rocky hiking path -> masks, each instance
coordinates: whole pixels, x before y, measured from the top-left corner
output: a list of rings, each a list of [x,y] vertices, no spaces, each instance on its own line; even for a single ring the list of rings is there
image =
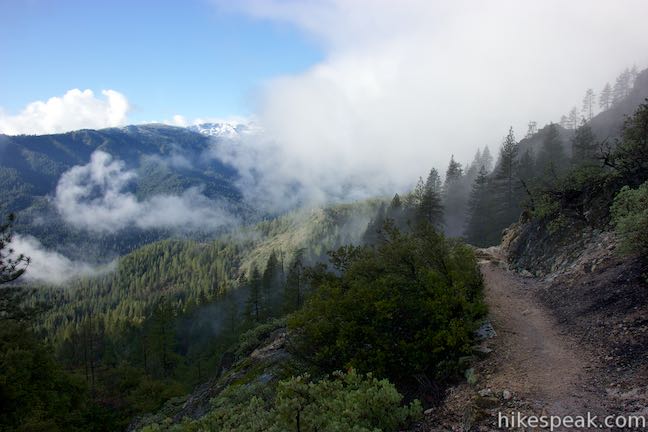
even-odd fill
[[[561,326],[546,308],[537,301],[536,294],[544,282],[508,271],[496,248],[479,251],[481,269],[485,284],[485,298],[489,308],[489,318],[497,334],[494,338],[483,341],[480,350],[490,352],[475,365],[474,383],[465,383],[451,389],[444,404],[440,409],[428,411],[425,427],[419,430],[435,431],[440,430],[497,430],[497,420],[499,412],[510,417],[512,412],[527,415],[586,416],[589,411],[595,415],[609,414],[605,390],[594,377],[601,372],[597,356],[582,345],[580,339]]]
[[[545,307],[538,303],[534,295],[542,282],[532,278],[521,277],[502,268],[496,259],[482,261],[480,265],[484,277],[486,300],[489,306],[490,318],[500,338],[497,348],[500,352],[495,356],[500,364],[487,383],[494,388],[507,388],[510,392],[527,401],[534,412],[538,414],[543,412],[552,415],[584,415],[588,412],[605,412],[604,389],[590,388],[591,374],[598,367],[596,358],[577,339],[561,328]]]

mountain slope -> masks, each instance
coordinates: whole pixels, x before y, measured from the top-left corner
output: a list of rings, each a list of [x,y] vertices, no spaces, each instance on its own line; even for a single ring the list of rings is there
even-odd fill
[[[615,139],[619,137],[626,117],[632,115],[636,109],[648,96],[648,68],[639,73],[629,94],[608,109],[601,112],[593,117],[588,123],[598,141],[606,141],[612,144]],[[542,144],[548,132],[548,126],[545,126],[536,133],[529,137],[523,138],[519,143],[519,154],[522,155],[527,149],[531,149],[533,153],[537,153],[542,147]],[[570,141],[573,136],[574,131],[570,129],[566,129],[556,124],[558,129],[561,141],[566,151],[567,155],[571,155],[572,150]]]
[[[206,190],[206,195],[225,196],[235,200],[241,198],[233,182],[238,174],[234,169],[214,159],[206,161],[201,159],[214,143],[207,136],[186,129],[161,125],[143,125],[99,130],[82,130],[62,134],[35,136],[14,136],[0,135],[0,167],[13,182],[22,184],[32,197],[20,197],[24,202],[31,203],[36,196],[44,196],[53,192],[61,175],[73,166],[87,163],[92,153],[101,150],[126,163],[127,168],[142,168],[143,178],[136,187],[139,196],[144,197],[160,191],[173,191],[180,187],[188,187],[205,183],[209,186]],[[12,211],[22,210],[21,200],[14,200],[6,204]],[[2,190],[3,195],[9,192],[7,184]],[[161,166],[160,159],[154,160],[155,156],[166,162],[165,166]],[[163,168],[169,169],[165,174]]]
[[[125,253],[142,244],[172,235],[174,230],[163,224],[141,228],[126,220],[119,229],[94,229],[90,219],[84,227],[65,220],[56,204],[57,188],[62,185],[62,177],[82,167],[92,176],[101,177],[94,183],[81,177],[77,180],[88,182],[74,186],[88,187],[87,196],[76,197],[74,202],[92,206],[101,203],[108,207],[116,205],[107,194],[112,193],[127,204],[136,205],[161,197],[181,197],[190,190],[195,192],[185,201],[195,198],[206,207],[213,201],[243,221],[253,212],[242,202],[242,195],[236,185],[239,173],[213,156],[213,151],[224,136],[208,136],[188,129],[161,125],[143,125],[99,130],[82,130],[61,134],[37,136],[14,136],[0,135],[0,209],[18,213],[17,232],[34,236],[47,247],[64,253],[73,258],[103,261],[107,258]],[[99,154],[109,155],[105,167],[92,167],[92,156]],[[211,231],[207,222],[202,236]]]

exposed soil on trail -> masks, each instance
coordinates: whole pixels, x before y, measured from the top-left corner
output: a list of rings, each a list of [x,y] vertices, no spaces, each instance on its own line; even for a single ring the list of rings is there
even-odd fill
[[[615,367],[615,357],[611,356],[615,347],[591,343],[593,333],[588,329],[566,321],[564,316],[565,306],[561,306],[554,282],[523,276],[508,270],[496,247],[479,253],[483,258],[480,264],[485,284],[485,296],[489,309],[489,318],[498,335],[485,341],[474,351],[482,357],[474,363],[474,374],[469,381],[449,389],[444,406],[426,411],[425,422],[416,430],[421,431],[540,430],[531,428],[498,428],[498,413],[511,417],[512,412],[524,415],[587,416],[588,412],[601,418],[606,415],[645,414],[647,398],[645,370],[638,368],[627,370]],[[605,428],[557,428],[556,430],[610,430]],[[547,295],[552,292],[551,300],[547,302]],[[642,380],[633,382],[629,378]]]
[[[499,331],[500,341],[496,349],[501,352],[496,356],[499,366],[488,383],[491,387],[506,389],[531,403],[531,408],[537,413],[544,411],[551,415],[584,414],[588,411],[595,411],[603,407],[605,402],[596,391],[592,392],[584,389],[582,383],[587,380],[587,375],[597,366],[596,361],[586,348],[579,346],[579,341],[560,328],[556,321],[536,299],[534,295],[541,283],[534,279],[521,277],[505,270],[490,262],[485,262],[481,265],[486,287],[486,297],[490,310],[490,315],[494,328]]]

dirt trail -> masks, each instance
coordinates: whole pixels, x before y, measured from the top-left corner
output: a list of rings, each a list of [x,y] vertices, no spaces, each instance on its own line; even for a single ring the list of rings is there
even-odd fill
[[[497,256],[480,263],[486,289],[485,293],[493,326],[498,333],[493,359],[495,365],[484,384],[495,389],[507,389],[519,398],[526,401],[534,414],[565,415],[586,415],[587,411],[595,413],[605,412],[604,390],[598,388],[590,378],[597,365],[597,359],[579,344],[577,340],[560,327],[544,306],[538,303],[534,295],[542,283],[535,279],[521,277],[498,266]]]
[[[503,430],[498,425],[499,413],[509,417],[513,414],[540,416],[570,416],[605,415],[610,412],[609,398],[600,378],[602,369],[597,356],[583,346],[579,337],[570,334],[566,327],[559,324],[546,307],[537,300],[539,290],[544,288],[543,282],[534,278],[526,278],[508,270],[496,247],[477,252],[482,259],[480,266],[485,281],[485,298],[489,308],[489,317],[497,335],[481,343],[480,350],[489,352],[474,364],[475,383],[464,382],[450,389],[442,406],[428,411],[422,426],[416,431],[488,431]],[[516,427],[502,427],[506,430],[528,430]],[[553,430],[576,430],[557,428]]]

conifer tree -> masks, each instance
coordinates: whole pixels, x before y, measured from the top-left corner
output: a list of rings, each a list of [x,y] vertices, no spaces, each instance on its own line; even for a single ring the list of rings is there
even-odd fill
[[[459,179],[463,174],[462,165],[454,160],[454,155],[452,155],[449,164],[446,174],[445,185],[450,184],[455,181]]]
[[[547,128],[537,160],[537,166],[538,174],[550,179],[554,179],[566,169],[566,158],[558,129],[555,124],[551,123]]]
[[[239,305],[236,298],[233,293],[229,292],[225,292],[224,295],[223,300],[225,304],[224,308],[225,310],[225,321],[228,335],[237,335],[240,326],[239,315]]]
[[[594,92],[591,88],[587,90],[583,99],[583,103],[581,112],[583,117],[588,121],[590,121],[594,114],[595,96]]]
[[[497,173],[495,178],[498,191],[497,195],[501,205],[501,209],[500,214],[503,226],[507,226],[510,222],[516,218],[519,211],[518,203],[516,198],[517,194],[516,176],[517,170],[517,165],[518,145],[515,138],[512,126],[501,147]]]
[[[174,318],[173,308],[170,302],[163,298],[155,308],[151,318],[151,326],[150,335],[151,351],[156,357],[163,376],[168,376],[173,367],[173,356],[175,345]]]
[[[599,107],[603,110],[607,110],[611,107],[612,101],[612,89],[609,82],[604,86],[599,96]]]
[[[621,139],[613,150],[602,155],[603,159],[605,165],[615,170],[624,180],[630,187],[638,186],[648,179],[648,100],[639,106],[633,115],[627,119],[624,125]]]
[[[633,65],[633,66],[629,72],[629,91],[633,88],[637,78],[639,74],[636,65]]]
[[[386,206],[382,202],[377,211],[375,216],[370,220],[363,236],[363,243],[370,245],[375,245],[379,243],[383,238],[382,230],[386,220]]]
[[[248,281],[249,291],[249,295],[246,306],[246,314],[249,320],[252,320],[257,323],[261,322],[262,317],[263,299],[261,275],[256,264],[253,264],[250,272],[250,276]]]
[[[463,177],[463,170],[461,164],[455,161],[454,156],[451,156],[443,188],[443,197],[444,219],[447,236],[461,236],[465,223],[467,199],[468,192],[465,185]]]
[[[15,280],[21,276],[25,271],[30,259],[21,254],[16,255],[11,245],[12,236],[11,227],[15,221],[15,216],[10,213],[5,223],[0,223],[0,284],[4,284]]]
[[[390,214],[393,212],[396,212],[402,209],[402,205],[403,205],[402,201],[398,193],[396,193],[392,199],[389,206]]]
[[[519,158],[517,170],[519,179],[528,187],[534,180],[536,176],[535,167],[535,162],[533,154],[530,148],[527,148],[522,154]]]
[[[612,92],[612,105],[616,105],[628,95],[630,91],[631,87],[631,79],[632,79],[630,70],[626,68],[617,78],[614,86]]]
[[[432,168],[429,173],[425,183],[425,189],[430,191],[436,194],[441,194],[442,190],[442,185],[440,177],[437,170],[434,168]]]
[[[304,250],[301,249],[297,251],[293,260],[288,268],[285,287],[284,304],[284,310],[287,312],[291,312],[299,309],[302,305],[304,301],[304,291],[305,283],[303,259]]]
[[[467,181],[472,183],[477,176],[481,165],[481,161],[482,157],[481,153],[481,149],[478,148],[474,157],[471,163],[466,170],[465,176]]]
[[[476,246],[484,247],[496,243],[497,239],[493,239],[493,228],[495,224],[493,203],[492,196],[489,192],[488,174],[484,166],[481,166],[477,176],[473,183],[468,204],[467,224],[464,234],[468,242]]]
[[[488,146],[485,146],[481,156],[480,166],[484,167],[487,173],[491,172],[493,168],[493,157]]]
[[[283,285],[283,269],[280,267],[276,252],[273,250],[268,259],[263,273],[261,282],[263,297],[265,301],[268,314],[272,315],[274,312],[278,312],[278,307],[280,306],[281,294],[279,287]]]
[[[398,193],[396,193],[388,206],[386,211],[385,220],[391,220],[398,229],[403,230],[407,230],[407,224],[409,219],[408,210],[403,202],[403,201]],[[382,232],[382,226],[381,228],[381,234]]]
[[[575,130],[577,128],[581,121],[581,117],[578,112],[578,109],[575,107],[573,107],[569,114],[569,129]]]
[[[422,192],[419,207],[420,219],[425,222],[430,224],[436,227],[440,227],[443,219],[443,207],[440,194],[440,178],[436,169],[432,168],[428,176]]]
[[[589,124],[583,123],[576,131],[571,141],[572,143],[572,165],[578,166],[579,165],[589,165],[595,162],[596,156],[597,146],[594,135]]]

